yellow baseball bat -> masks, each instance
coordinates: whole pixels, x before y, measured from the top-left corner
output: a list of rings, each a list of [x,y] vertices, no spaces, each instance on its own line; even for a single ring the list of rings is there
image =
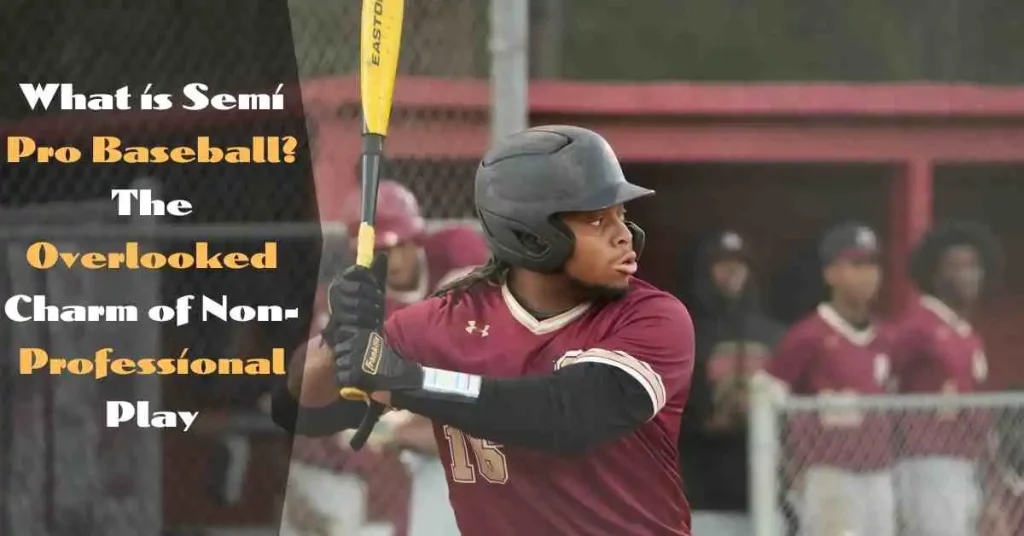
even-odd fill
[[[378,188],[383,150],[391,114],[401,39],[404,5],[404,0],[363,0],[360,30],[360,91],[364,128],[362,138],[361,169],[361,223],[358,231],[356,264],[369,268],[373,260],[375,236],[374,227]],[[346,399],[369,401],[369,407],[359,428],[350,443],[356,451],[361,448],[385,409],[384,405],[370,400],[367,393],[355,388],[343,388],[340,395]]]

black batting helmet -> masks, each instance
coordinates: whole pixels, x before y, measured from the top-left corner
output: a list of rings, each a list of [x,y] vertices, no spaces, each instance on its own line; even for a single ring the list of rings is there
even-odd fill
[[[653,194],[652,190],[628,183],[616,156],[605,139],[596,133],[585,128],[557,125],[531,128],[502,139],[484,156],[476,173],[475,184],[476,208],[491,251],[496,258],[511,265],[542,273],[553,273],[560,270],[573,251],[574,237],[566,225],[555,217],[559,213],[599,210]],[[637,225],[628,223],[638,256],[643,248],[644,233]]]

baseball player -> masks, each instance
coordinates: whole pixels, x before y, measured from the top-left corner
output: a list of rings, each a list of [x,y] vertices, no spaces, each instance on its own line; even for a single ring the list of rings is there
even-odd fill
[[[881,278],[878,241],[873,230],[864,225],[852,223],[836,227],[826,234],[820,246],[824,279],[830,290],[830,298],[808,317],[793,326],[783,339],[777,352],[766,368],[771,377],[779,380],[794,394],[819,397],[839,404],[824,408],[816,415],[795,414],[790,421],[788,440],[792,467],[796,467],[803,485],[798,494],[801,531],[807,536],[894,536],[894,496],[891,467],[890,422],[885,416],[841,406],[842,401],[884,392],[889,380],[890,367],[887,344],[871,314],[871,305],[879,289]]]
[[[535,127],[501,140],[482,160],[476,175],[476,206],[492,256],[484,267],[442,289],[438,296],[401,310],[382,323],[384,256],[378,256],[372,269],[353,268],[331,287],[330,298],[335,313],[323,334],[330,344],[305,362],[301,388],[292,380],[291,392],[299,394],[303,412],[310,420],[327,414],[339,428],[356,426],[365,406],[361,402],[337,401],[337,384],[359,387],[383,403],[427,417],[434,423],[434,436],[446,466],[452,506],[463,536],[567,534],[652,536],[689,535],[689,510],[679,485],[676,441],[693,367],[693,326],[686,308],[676,298],[634,277],[643,241],[642,231],[626,219],[623,204],[654,192],[627,182],[611,146],[596,133],[576,126]],[[290,399],[281,395],[280,406],[286,410]]]
[[[366,488],[369,520],[387,520],[394,528],[394,536],[444,535],[456,533],[455,520],[447,501],[443,467],[437,453],[428,419],[410,414],[392,413],[383,427],[389,432],[372,438],[373,448],[355,454],[349,449],[345,435],[319,439],[297,437],[292,454],[299,462],[292,472],[300,476],[312,473],[303,482],[331,482],[349,497]],[[379,187],[375,249],[387,252],[389,258],[385,310],[388,315],[428,297],[430,293],[485,263],[488,256],[486,245],[479,233],[466,225],[457,225],[431,232],[426,229],[418,202],[412,192],[394,180],[383,180]],[[360,196],[357,192],[345,200],[342,212],[348,229],[358,228]],[[328,510],[321,515],[328,519],[351,510],[358,501],[350,497],[344,507],[330,504],[339,501],[325,500]],[[326,286],[316,300],[318,331],[327,324]],[[354,239],[349,247],[355,250]]]
[[[982,341],[968,320],[982,289],[986,274],[996,266],[999,252],[994,239],[987,229],[975,224],[955,222],[936,226],[926,234],[910,256],[910,275],[922,295],[918,303],[901,318],[896,329],[893,353],[893,371],[901,393],[939,393],[954,396],[982,389],[989,374]],[[905,413],[898,425],[902,448],[897,468],[897,482],[901,515],[908,536],[973,536],[980,504],[980,492],[975,468],[985,448],[985,439],[989,434],[987,418],[981,411],[957,411],[946,408],[938,411]]]

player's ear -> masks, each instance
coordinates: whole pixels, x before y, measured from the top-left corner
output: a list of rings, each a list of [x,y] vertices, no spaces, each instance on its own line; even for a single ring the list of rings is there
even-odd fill
[[[824,283],[830,287],[834,286],[834,282],[836,274],[835,264],[831,264],[824,267],[822,271],[822,279]]]
[[[386,288],[386,283],[388,271],[388,256],[386,251],[377,251],[374,256],[370,269],[377,283],[382,290]]]

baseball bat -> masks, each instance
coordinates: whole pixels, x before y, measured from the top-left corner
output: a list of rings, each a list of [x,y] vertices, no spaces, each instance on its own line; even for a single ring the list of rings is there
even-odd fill
[[[363,121],[361,164],[361,221],[358,232],[356,264],[369,268],[373,260],[375,234],[374,227],[380,171],[385,139],[390,119],[401,39],[404,5],[404,0],[363,0],[360,30],[360,91]],[[361,423],[350,443],[353,449],[360,450],[387,407],[370,399],[367,393],[355,388],[343,388],[340,395],[345,399],[367,401],[369,405]]]

